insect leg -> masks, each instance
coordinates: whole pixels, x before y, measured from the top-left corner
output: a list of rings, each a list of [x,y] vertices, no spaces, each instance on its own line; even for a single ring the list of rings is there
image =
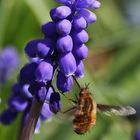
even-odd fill
[[[71,101],[75,104],[77,104],[77,101],[74,100],[69,98],[62,92],[60,93],[67,99]]]
[[[67,110],[61,113],[66,113],[71,111],[72,110],[76,109],[76,106],[72,107]]]
[[[81,87],[76,78],[74,77],[76,76],[72,76],[74,80],[79,88],[80,90],[81,88]]]
[[[79,99],[76,93],[75,95],[77,101],[79,100]],[[77,103],[77,102],[76,102],[76,103]]]

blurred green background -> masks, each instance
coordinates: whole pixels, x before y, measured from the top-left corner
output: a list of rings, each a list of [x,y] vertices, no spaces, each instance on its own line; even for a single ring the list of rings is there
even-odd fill
[[[80,84],[90,83],[89,87],[95,97],[97,102],[102,103],[128,105],[132,105],[137,109],[137,113],[135,116],[127,118],[114,117],[110,118],[101,114],[97,114],[97,123],[87,134],[80,136],[74,133],[71,122],[66,119],[63,120],[62,116],[55,117],[49,122],[43,122],[41,127],[40,134],[34,136],[34,140],[119,140],[133,140],[133,136],[136,129],[140,127],[139,114],[140,116],[140,9],[140,0],[107,0],[102,2],[101,8],[95,11],[97,15],[98,19],[96,23],[89,26],[88,30],[90,38],[88,45],[90,50],[88,58],[85,61],[85,75],[84,80],[79,80]],[[28,61],[24,53],[24,46],[29,40],[43,37],[40,28],[42,23],[44,23],[50,20],[49,13],[50,9],[54,7],[58,4],[52,0],[0,0],[0,47],[1,49],[10,44],[16,47],[21,57],[21,67]],[[0,123],[0,140],[15,140],[17,135],[21,116],[19,116],[17,120],[10,126],[2,126]],[[20,68],[19,68],[9,80],[5,84],[0,87],[0,97],[2,98],[2,102],[0,105],[0,113],[6,106],[6,99],[10,94],[11,87],[14,82],[16,82],[16,78]],[[72,91],[76,93],[76,89]]]

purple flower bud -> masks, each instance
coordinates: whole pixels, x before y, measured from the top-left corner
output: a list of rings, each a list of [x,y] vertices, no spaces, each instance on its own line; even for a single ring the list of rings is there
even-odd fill
[[[90,4],[91,5],[97,0],[79,0],[77,4],[77,8],[90,8]]]
[[[73,28],[76,30],[81,30],[86,28],[87,26],[87,22],[86,21],[82,16],[78,15],[79,16],[75,16],[73,20],[73,24],[72,22],[73,26]]]
[[[82,44],[87,42],[88,40],[88,35],[86,31],[84,30],[82,30],[78,32],[73,32],[72,35],[73,40],[74,44]]]
[[[12,87],[12,94],[13,96],[17,96],[20,95],[21,87],[22,86],[18,83],[15,83]]]
[[[39,88],[36,95],[38,100],[44,102],[44,101],[46,97],[47,92],[46,87],[43,86]]]
[[[56,113],[60,111],[61,107],[60,96],[58,92],[53,92],[50,97],[49,107],[51,111],[52,112],[56,114]]]
[[[65,5],[71,5],[72,4],[72,0],[54,0],[61,3]]]
[[[28,43],[25,48],[26,49],[24,49],[26,54],[28,55],[26,56],[32,57],[36,57],[37,55],[37,43],[40,41],[36,40],[32,40],[29,42]]]
[[[25,50],[26,54],[30,57],[33,57],[34,58],[38,56],[41,57],[46,57],[46,56],[51,54],[52,53],[54,44],[52,40],[48,38],[44,38],[46,39],[42,39],[34,40],[31,41],[26,45]]]
[[[22,96],[28,99],[34,98],[33,97],[33,96],[29,91],[29,84],[26,84],[22,86],[21,92]]]
[[[10,108],[15,110],[16,111],[20,112],[25,110],[28,104],[28,103],[23,97],[19,96],[11,96],[8,101],[8,104]]]
[[[42,31],[45,35],[47,37],[52,37],[56,36],[56,23],[52,22],[48,22],[48,23],[42,25]]]
[[[134,136],[134,140],[140,140],[140,129],[138,130],[137,130]]]
[[[73,53],[76,59],[82,60],[86,58],[87,58],[88,54],[88,49],[86,45],[84,44],[83,44],[79,46],[74,46]]]
[[[80,62],[77,62],[77,68],[75,72],[75,76],[78,78],[83,78],[84,76],[84,65],[82,61],[78,61]]]
[[[54,19],[54,21],[57,20],[58,20],[66,18],[71,14],[71,9],[67,6],[60,6],[56,8],[55,8],[50,11],[50,15],[53,21]]]
[[[42,61],[38,66],[35,72],[35,76],[37,81],[40,82],[46,82],[51,80],[53,75],[53,66],[51,62],[52,61],[46,60],[44,61]]]
[[[35,81],[35,72],[38,65],[37,63],[33,62],[28,64],[27,64],[21,69],[19,77],[19,80],[21,84],[29,83],[33,81],[34,79]]]
[[[78,12],[80,15],[84,17],[87,22],[88,23],[92,23],[96,21],[97,19],[96,15],[92,12],[86,9],[79,9]]]
[[[0,116],[0,122],[5,125],[9,125],[10,124],[15,120],[17,116],[17,112],[13,111],[8,108],[8,109],[5,110]]]
[[[69,0],[54,0],[61,3],[65,5],[72,6],[73,2],[75,4],[77,9],[84,8],[91,8],[96,9],[100,7],[100,2],[97,0],[73,0],[75,1]]]
[[[48,103],[44,103],[42,108],[40,116],[41,116],[41,119],[46,120],[50,119],[51,118],[53,114],[50,110],[49,105]]]
[[[101,4],[98,0],[94,0],[96,1],[92,3],[89,7],[89,8],[93,8],[96,9],[100,8]]]
[[[74,57],[72,53],[71,52],[66,54],[65,54],[61,56],[60,55],[59,62],[59,67],[61,72],[66,76],[68,76],[73,75],[76,70],[76,62]]]
[[[72,76],[67,77],[60,72],[58,72],[57,79],[57,87],[60,91],[64,92],[68,92],[72,89],[73,85],[73,80]]]
[[[59,21],[56,25],[56,29],[58,34],[64,36],[68,35],[70,33],[71,29],[72,26],[70,21],[66,19]]]
[[[52,40],[48,38],[47,38],[40,40],[37,44],[37,55],[40,57],[45,57],[51,54],[53,50],[54,44]]]
[[[71,36],[67,35],[68,36],[60,37],[57,41],[56,47],[57,49],[60,53],[67,53],[71,51],[72,51],[73,46],[73,42]]]

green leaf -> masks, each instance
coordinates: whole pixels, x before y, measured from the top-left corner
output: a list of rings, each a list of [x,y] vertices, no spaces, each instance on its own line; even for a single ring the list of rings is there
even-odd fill
[[[25,2],[28,6],[30,9],[34,14],[38,22],[41,24],[45,22],[48,22],[50,19],[49,13],[50,9],[49,4],[47,4],[42,0],[25,0]],[[48,2],[51,3],[51,1]]]

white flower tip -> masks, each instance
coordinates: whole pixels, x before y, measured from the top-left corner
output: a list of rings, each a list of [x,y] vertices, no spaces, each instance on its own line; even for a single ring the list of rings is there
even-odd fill
[[[40,130],[39,129],[35,129],[34,134],[39,134],[40,132]]]
[[[52,121],[52,117],[51,117],[48,119],[44,121],[47,123]]]
[[[84,78],[84,74],[82,75],[76,76],[76,78],[81,79],[79,78]]]

